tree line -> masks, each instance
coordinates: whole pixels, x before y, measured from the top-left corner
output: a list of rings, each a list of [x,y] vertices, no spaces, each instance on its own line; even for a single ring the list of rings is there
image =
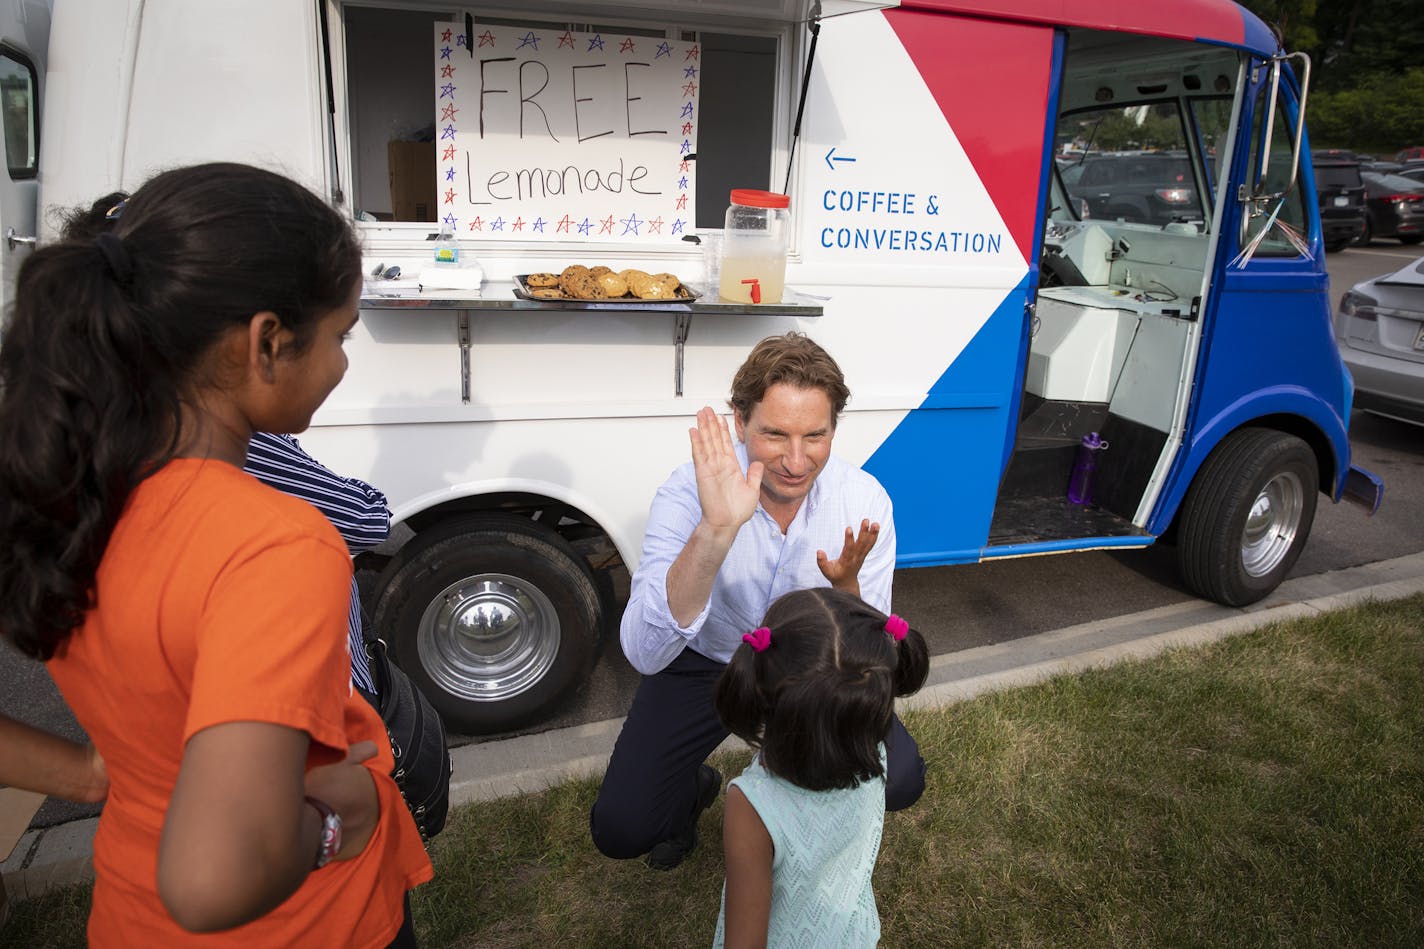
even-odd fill
[[[1349,148],[1386,158],[1402,147],[1424,144],[1424,25],[1424,2],[1411,0],[1239,0],[1282,36],[1285,49],[1310,54],[1312,65],[1307,118],[1312,148]]]

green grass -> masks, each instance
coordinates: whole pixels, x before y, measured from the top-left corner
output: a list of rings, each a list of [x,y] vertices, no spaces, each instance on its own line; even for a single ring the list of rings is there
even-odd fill
[[[1270,627],[1214,645],[1046,682],[906,717],[931,767],[926,797],[906,812],[889,815],[875,882],[886,946],[1424,946],[1424,595]],[[710,944],[721,889],[720,801],[701,820],[702,845],[680,869],[665,875],[596,855],[586,825],[597,781],[562,784],[542,794],[461,807],[434,845],[437,878],[413,896],[422,947],[694,946]],[[0,946],[80,946],[87,891],[81,887],[17,905]],[[725,774],[737,774],[747,757],[740,754],[716,762]]]

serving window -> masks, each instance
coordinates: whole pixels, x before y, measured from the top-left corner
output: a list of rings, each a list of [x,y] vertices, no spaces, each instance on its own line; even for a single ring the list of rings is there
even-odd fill
[[[344,63],[345,120],[349,135],[349,198],[358,220],[423,236],[443,223],[466,239],[542,242],[587,241],[671,243],[697,230],[720,228],[731,188],[780,189],[772,171],[784,174],[787,114],[789,27],[771,22],[755,28],[691,27],[672,22],[536,19],[495,10],[402,8],[350,4],[340,7],[340,32],[332,38]]]

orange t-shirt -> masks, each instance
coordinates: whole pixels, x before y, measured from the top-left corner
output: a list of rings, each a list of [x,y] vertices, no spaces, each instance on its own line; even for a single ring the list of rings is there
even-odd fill
[[[88,934],[90,946],[385,947],[401,925],[403,896],[408,889],[431,878],[433,872],[417,830],[390,774],[393,764],[387,735],[376,712],[350,688],[347,634],[351,564],[337,532],[314,507],[261,484],[238,468],[219,461],[178,458],[141,483],[131,496],[109,540],[96,579],[97,605],[47,666],[65,698],[106,762],[111,783],[94,842],[95,885]],[[198,935],[181,930],[164,908],[157,893],[157,853],[165,815],[188,738],[206,727],[236,721],[261,721],[306,731],[312,741],[307,767],[338,761],[355,741],[374,740],[379,754],[367,762],[377,786],[381,815],[375,833],[361,855],[311,873],[293,895],[268,915],[226,932]]]

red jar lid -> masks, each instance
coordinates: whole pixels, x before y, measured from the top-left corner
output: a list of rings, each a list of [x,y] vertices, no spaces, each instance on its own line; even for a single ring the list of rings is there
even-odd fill
[[[789,208],[789,196],[762,190],[750,189],[733,189],[730,193],[730,200],[732,204],[754,207],[767,208]]]

